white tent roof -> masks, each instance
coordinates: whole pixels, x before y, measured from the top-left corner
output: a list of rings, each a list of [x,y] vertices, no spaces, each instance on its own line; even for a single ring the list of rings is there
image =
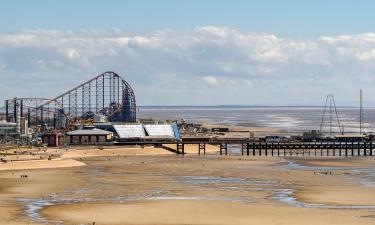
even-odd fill
[[[120,138],[144,138],[146,135],[144,130],[143,125],[113,125],[113,126]]]
[[[171,125],[144,125],[145,129],[149,136],[170,136],[174,138],[175,136],[173,129]]]

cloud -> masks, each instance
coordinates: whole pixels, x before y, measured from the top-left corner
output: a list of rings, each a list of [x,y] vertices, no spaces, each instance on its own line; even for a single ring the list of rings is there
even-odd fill
[[[79,57],[80,56],[78,51],[74,49],[63,49],[59,51],[63,54],[64,54],[64,56],[71,60],[78,59]]]
[[[214,86],[218,86],[219,83],[217,78],[212,76],[205,76],[204,75],[203,80],[210,85]]]
[[[120,29],[68,31],[56,30],[24,30],[14,34],[0,35],[0,100],[16,96],[53,97],[101,72],[113,70],[122,75],[135,89],[138,103],[143,104],[301,104],[315,104],[321,102],[325,93],[334,93],[344,99],[356,99],[355,92],[362,87],[369,95],[375,94],[371,87],[375,80],[375,33],[369,33],[353,35],[329,36],[311,39],[285,39],[271,34],[243,32],[237,28],[206,26],[190,29],[162,29],[145,33],[131,34]],[[207,88],[207,83],[212,89]]]

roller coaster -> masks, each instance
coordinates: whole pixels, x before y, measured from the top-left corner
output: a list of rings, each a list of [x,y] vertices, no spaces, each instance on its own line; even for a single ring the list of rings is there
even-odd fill
[[[40,126],[58,129],[64,129],[73,124],[88,120],[93,120],[97,115],[109,122],[113,122],[132,123],[136,122],[136,103],[134,91],[129,84],[119,75],[110,71],[108,71],[97,76],[54,98],[16,98],[5,100],[6,114],[6,121],[18,123],[22,117],[28,120],[28,127],[35,127]]]

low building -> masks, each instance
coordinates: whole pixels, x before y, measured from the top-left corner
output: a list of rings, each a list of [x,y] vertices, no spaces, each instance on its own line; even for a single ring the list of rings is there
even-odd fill
[[[92,126],[88,127],[85,127],[81,129],[69,132],[66,133],[68,141],[68,143],[73,144],[99,144],[101,145],[110,143],[113,139],[113,133],[109,131],[98,129]]]
[[[62,134],[58,132],[47,132],[42,135],[42,139],[43,143],[50,147],[54,147],[59,146],[64,144],[64,139]]]
[[[286,138],[282,136],[274,135],[267,135],[269,136],[265,136],[265,141],[268,142],[281,142],[285,140]]]
[[[16,138],[19,138],[19,134],[17,132],[17,128],[16,123],[12,123],[4,121],[0,121],[0,144],[3,143],[13,142]]]
[[[336,140],[340,142],[363,142],[365,140],[366,136],[367,135],[359,134],[342,134],[338,135],[335,135],[335,140]]]
[[[302,140],[305,142],[309,142],[320,141],[322,138],[322,133],[318,130],[309,130],[311,131],[303,132],[302,136]]]
[[[0,121],[0,135],[10,135],[17,134],[17,124],[15,123],[4,121]]]
[[[229,132],[229,128],[225,127],[214,127],[216,128],[211,128],[211,131],[214,132]]]

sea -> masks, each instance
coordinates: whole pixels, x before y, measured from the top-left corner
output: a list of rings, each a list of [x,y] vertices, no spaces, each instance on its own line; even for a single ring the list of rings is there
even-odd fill
[[[344,128],[344,133],[359,133],[360,129],[360,111],[358,107],[338,107],[337,111],[333,109],[327,108],[324,113],[324,107],[298,106],[143,106],[138,109],[137,117],[146,119],[150,118],[164,120],[168,119],[177,120],[183,119],[188,122],[199,123],[208,123],[249,127],[264,127],[277,128],[291,133],[296,132],[301,132],[311,130],[319,130],[322,124],[322,132],[330,132],[331,128],[333,132],[340,132],[339,125]],[[375,108],[364,108],[362,116],[363,126],[363,131],[369,133],[375,132]]]

